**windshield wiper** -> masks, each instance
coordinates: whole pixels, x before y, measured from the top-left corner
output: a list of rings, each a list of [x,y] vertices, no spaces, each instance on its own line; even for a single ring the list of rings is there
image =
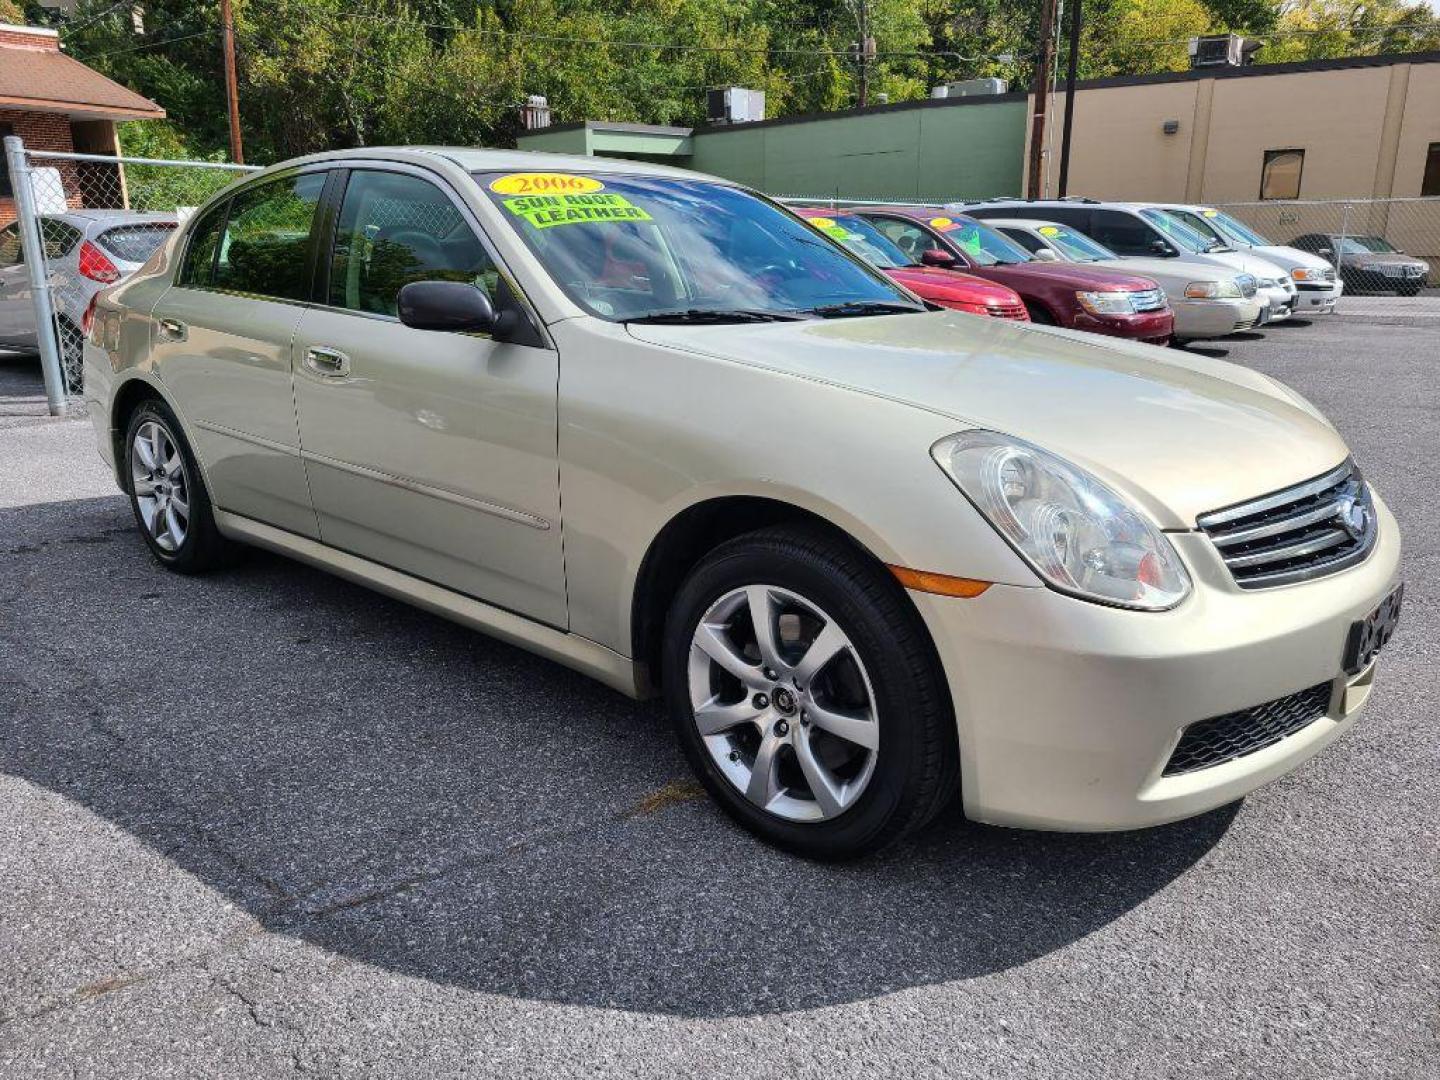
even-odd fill
[[[884,314],[921,312],[927,309],[906,303],[883,301],[847,301],[841,303],[819,306],[807,310],[823,318],[852,317]]]
[[[663,311],[619,320],[624,323],[651,324],[707,324],[761,322],[796,321],[804,316],[791,312],[741,309],[690,309]]]

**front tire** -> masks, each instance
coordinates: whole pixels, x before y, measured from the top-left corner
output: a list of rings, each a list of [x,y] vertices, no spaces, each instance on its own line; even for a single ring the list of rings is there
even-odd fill
[[[955,792],[958,767],[954,720],[947,688],[926,629],[898,583],[883,568],[842,540],[820,530],[776,528],[748,534],[716,548],[687,578],[672,603],[665,630],[663,675],[667,705],[684,753],[702,784],[732,817],[768,843],[805,856],[829,860],[853,858],[873,851],[928,823]]]
[[[151,553],[166,568],[182,574],[200,573],[232,563],[240,548],[219,534],[209,498],[194,456],[171,409],[158,400],[146,400],[133,413],[126,428],[124,476],[135,520]]]

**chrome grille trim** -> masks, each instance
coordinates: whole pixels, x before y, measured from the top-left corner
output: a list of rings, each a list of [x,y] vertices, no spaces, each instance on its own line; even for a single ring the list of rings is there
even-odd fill
[[[1137,312],[1145,312],[1165,309],[1168,303],[1165,292],[1159,289],[1153,290],[1137,291],[1129,294],[1133,308]]]
[[[1323,475],[1281,491],[1200,516],[1196,525],[1210,538],[1239,588],[1250,589],[1273,587],[1331,574],[1365,560],[1373,547],[1378,529],[1369,489],[1352,460]]]

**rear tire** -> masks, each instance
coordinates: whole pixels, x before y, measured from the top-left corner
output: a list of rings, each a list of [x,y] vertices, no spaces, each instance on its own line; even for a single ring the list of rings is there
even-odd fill
[[[142,402],[129,418],[123,445],[123,479],[137,525],[152,555],[166,568],[181,574],[196,574],[232,564],[244,549],[220,535],[198,465],[173,412],[161,401],[152,399]]]
[[[715,549],[694,569],[676,594],[667,618],[663,651],[663,680],[667,706],[683,751],[700,781],[728,814],[762,839],[791,852],[823,860],[850,859],[872,852],[929,822],[956,793],[958,768],[955,726],[949,691],[926,628],[898,583],[883,568],[841,539],[819,529],[784,527],[748,533]]]

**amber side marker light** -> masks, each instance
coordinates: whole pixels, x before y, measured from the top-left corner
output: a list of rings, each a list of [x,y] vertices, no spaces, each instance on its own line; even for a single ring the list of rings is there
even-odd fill
[[[902,585],[906,588],[933,594],[964,598],[974,598],[982,594],[991,586],[991,582],[915,570],[899,566],[887,564],[888,568]]]

